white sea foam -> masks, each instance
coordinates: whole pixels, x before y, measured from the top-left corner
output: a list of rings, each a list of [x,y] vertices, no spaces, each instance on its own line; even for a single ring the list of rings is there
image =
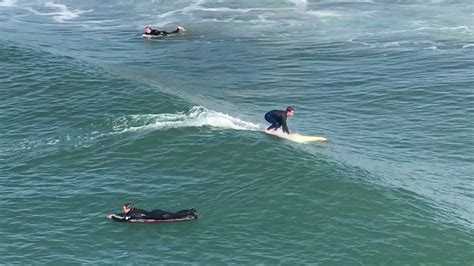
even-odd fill
[[[388,42],[380,44],[380,47],[383,48],[395,47],[399,47],[400,46],[400,42],[399,41],[396,41],[392,42]]]
[[[180,12],[185,14],[187,13],[191,13],[195,11],[213,12],[216,13],[237,13],[242,14],[247,13],[251,11],[261,11],[264,9],[250,9],[236,8],[238,9],[232,8],[228,8],[224,7],[220,8],[212,8],[204,7],[197,5],[192,5],[185,8],[178,10],[170,11],[159,16],[162,18],[164,18],[176,13]]]
[[[426,48],[424,49],[426,50],[431,50],[435,51],[438,50],[438,47],[434,45]]]
[[[11,147],[11,151],[43,151],[46,149],[58,146],[65,148],[66,147],[82,148],[90,146],[93,143],[99,138],[104,135],[96,131],[89,134],[83,135],[70,135],[68,134],[60,136],[52,136],[42,139],[25,139]]]
[[[206,109],[205,107],[199,106],[195,106],[187,112],[182,112],[171,114],[167,113],[161,114],[152,114],[134,115],[121,118],[115,121],[114,130],[121,132],[119,133],[147,130],[164,130],[172,128],[195,127],[200,127],[207,126],[215,128],[242,130],[258,130],[261,128],[256,124],[249,122],[215,111]]]
[[[91,12],[89,11],[85,11],[79,10],[77,9],[73,11],[68,9],[69,8],[65,5],[61,4],[57,4],[49,2],[44,5],[47,7],[56,10],[56,12],[50,14],[54,15],[53,16],[53,19],[58,22],[62,22],[79,17],[79,15],[85,12]]]
[[[64,21],[77,18],[83,13],[90,12],[93,10],[81,10],[77,9],[71,10],[66,6],[67,5],[48,2],[44,4],[44,8],[48,10],[52,10],[52,12],[41,12],[32,8],[27,8],[29,11],[36,15],[47,16],[52,16],[55,21],[61,23],[66,22]]]
[[[470,34],[474,31],[469,26],[463,25],[461,26],[448,27],[428,26],[424,26],[418,27],[411,29],[404,29],[392,31],[392,33],[403,33],[408,32],[425,31],[438,32],[455,33]]]
[[[0,0],[0,7],[10,7],[15,6],[15,5],[17,1],[18,0]]]
[[[361,44],[365,46],[374,47],[376,46],[373,44],[368,43],[360,41],[353,40],[356,38],[352,38],[347,41],[351,43]]]
[[[339,17],[343,16],[342,14],[334,11],[327,11],[314,10],[310,11],[305,11],[305,13],[311,16],[318,17]]]
[[[305,8],[307,4],[307,1],[305,0],[290,0],[290,2],[294,4],[296,7],[301,8]]]

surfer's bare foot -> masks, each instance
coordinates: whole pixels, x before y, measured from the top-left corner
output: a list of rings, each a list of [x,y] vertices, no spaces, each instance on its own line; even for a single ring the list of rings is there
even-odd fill
[[[184,32],[185,30],[185,28],[181,26],[178,26],[179,33],[180,32]]]

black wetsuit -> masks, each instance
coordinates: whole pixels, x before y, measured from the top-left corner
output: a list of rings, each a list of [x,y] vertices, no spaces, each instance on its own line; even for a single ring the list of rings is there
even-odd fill
[[[276,130],[282,126],[283,131],[289,134],[289,132],[286,121],[287,119],[287,112],[283,110],[274,110],[267,112],[265,115],[265,120],[272,124],[267,128],[267,130],[274,129]]]
[[[175,34],[179,32],[179,29],[177,29],[171,32],[164,31],[160,31],[155,29],[152,29],[150,34],[146,33],[144,34],[151,35],[161,35],[165,36],[169,34]]]
[[[112,217],[113,220],[118,221],[124,222],[133,219],[149,219],[160,220],[181,219],[191,217],[198,218],[198,214],[195,209],[183,210],[176,212],[169,212],[158,209],[153,210],[149,212],[145,210],[135,208],[127,213],[114,214]]]

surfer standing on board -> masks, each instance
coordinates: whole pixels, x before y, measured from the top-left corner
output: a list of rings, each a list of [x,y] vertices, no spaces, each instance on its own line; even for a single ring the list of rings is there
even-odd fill
[[[285,110],[274,110],[270,111],[265,114],[265,120],[272,124],[265,130],[268,131],[272,129],[275,133],[276,132],[278,128],[282,127],[284,133],[290,134],[286,123],[287,117],[290,117],[294,115],[295,110],[292,106],[288,106]]]
[[[133,203],[126,203],[122,205],[123,213],[110,215],[112,220],[124,222],[133,219],[149,219],[164,220],[177,219],[181,219],[192,216],[195,219],[197,219],[199,215],[195,209],[183,210],[176,212],[169,212],[158,209],[153,210],[149,212],[141,209],[134,208]]]

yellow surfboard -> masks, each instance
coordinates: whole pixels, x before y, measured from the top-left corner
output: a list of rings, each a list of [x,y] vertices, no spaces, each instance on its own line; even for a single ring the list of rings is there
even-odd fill
[[[268,131],[264,130],[264,132],[270,135],[273,135],[282,138],[297,142],[322,142],[328,140],[324,137],[320,136],[308,136],[296,134],[288,134],[280,132]]]
[[[296,141],[309,142],[319,141],[318,142],[326,141],[327,139],[325,137],[319,136],[314,136],[296,135],[292,135],[294,136],[289,135]]]

